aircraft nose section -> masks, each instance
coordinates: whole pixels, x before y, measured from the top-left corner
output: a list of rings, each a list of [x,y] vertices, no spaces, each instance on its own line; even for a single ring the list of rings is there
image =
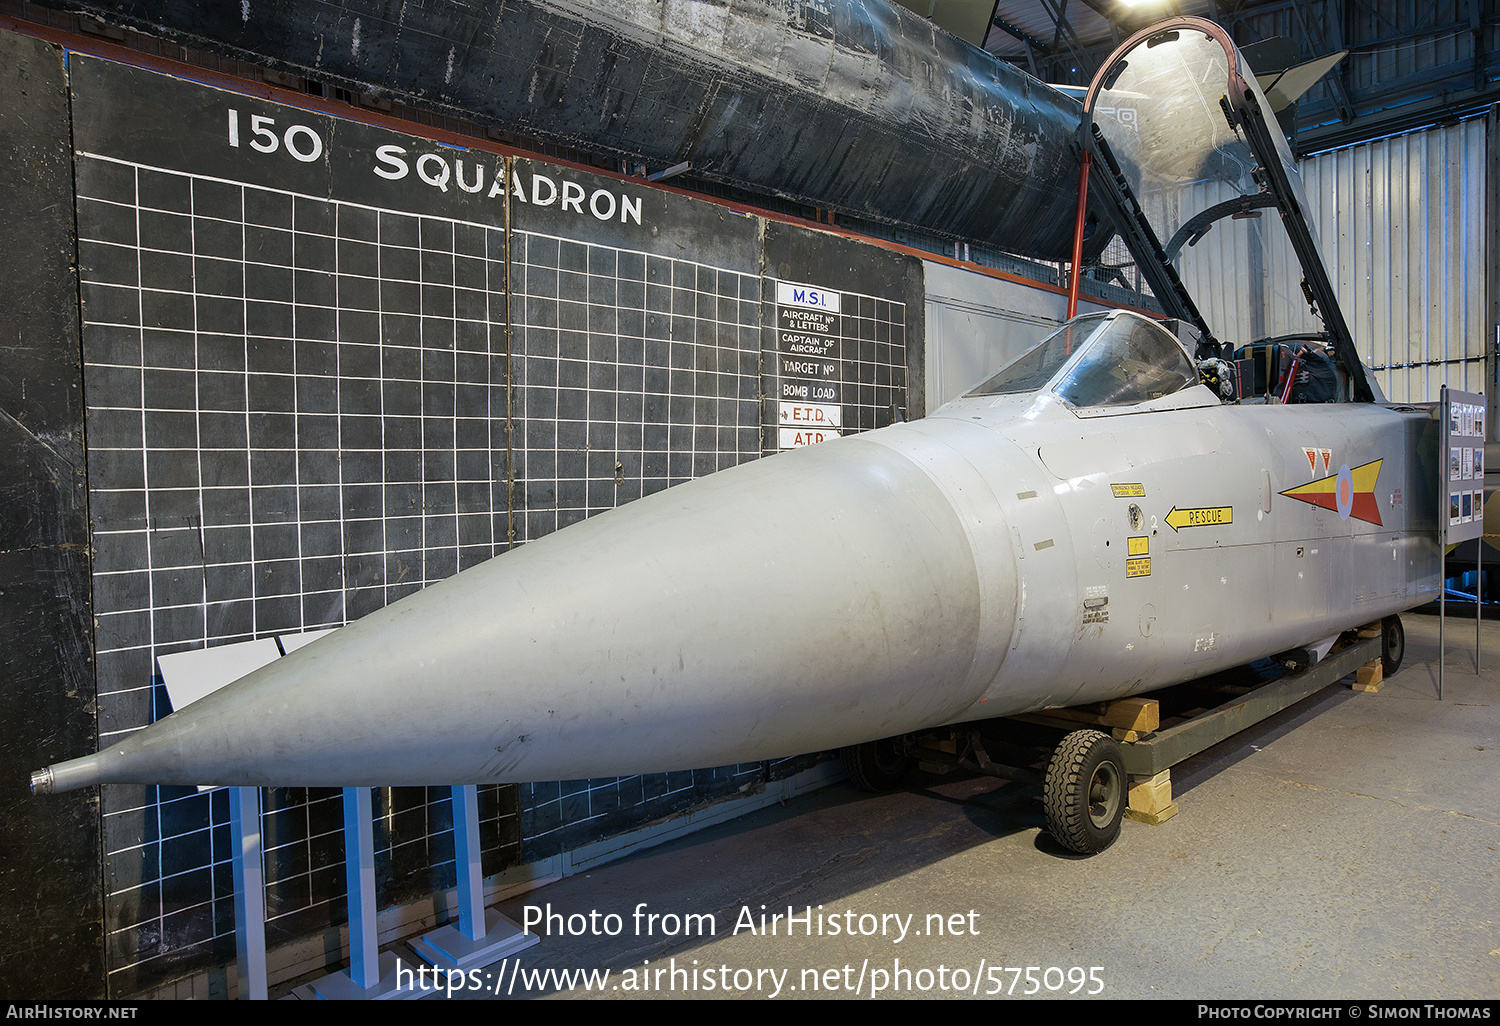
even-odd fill
[[[726,764],[811,752],[907,731],[949,720],[976,700],[990,676],[975,672],[981,629],[981,588],[969,534],[948,493],[907,455],[855,436],[746,465],[642,499],[529,544],[386,608],[284,657],[98,755],[53,767],[37,786],[63,790],[99,781],[325,786],[470,783],[606,776]]]

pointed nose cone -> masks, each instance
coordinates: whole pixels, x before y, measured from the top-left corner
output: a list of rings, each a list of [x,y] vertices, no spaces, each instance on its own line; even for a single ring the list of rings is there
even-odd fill
[[[726,764],[817,751],[944,722],[975,702],[995,671],[976,662],[982,600],[970,541],[942,486],[912,460],[887,445],[856,436],[750,463],[631,503],[508,553],[392,605],[248,675],[106,751],[39,772],[35,789],[65,790],[98,782],[326,786],[507,782],[617,775]]]

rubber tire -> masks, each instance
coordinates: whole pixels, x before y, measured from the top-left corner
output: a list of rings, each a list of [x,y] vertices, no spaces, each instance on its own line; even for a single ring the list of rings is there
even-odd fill
[[[1110,735],[1096,730],[1080,730],[1067,735],[1055,750],[1046,773],[1043,791],[1048,831],[1062,846],[1080,854],[1091,855],[1107,849],[1118,837],[1128,797],[1127,777],[1120,748]]]
[[[1404,628],[1399,616],[1392,615],[1382,620],[1382,677],[1388,677],[1398,672],[1404,657]]]
[[[858,788],[872,792],[885,792],[900,787],[910,775],[915,763],[911,756],[898,751],[895,737],[845,747],[839,752],[849,780]]]

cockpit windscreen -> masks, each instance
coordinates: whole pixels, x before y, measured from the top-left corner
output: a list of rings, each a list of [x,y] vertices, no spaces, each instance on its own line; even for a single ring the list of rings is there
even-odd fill
[[[1172,334],[1153,320],[1126,312],[1084,315],[1073,319],[968,394],[976,396],[1012,394],[1048,390],[1076,408],[1132,405],[1171,394],[1198,383],[1198,374],[1186,351]]]

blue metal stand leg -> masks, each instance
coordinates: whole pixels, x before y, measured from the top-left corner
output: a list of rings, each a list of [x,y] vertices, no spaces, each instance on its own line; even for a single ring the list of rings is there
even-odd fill
[[[477,786],[452,787],[455,860],[459,909],[459,931],[467,939],[477,941],[486,933],[478,827],[479,819],[478,813]]]
[[[484,909],[477,786],[468,785],[452,787],[458,922],[431,932],[411,942],[412,951],[431,964],[444,969],[464,969],[487,965],[539,942],[538,935],[524,933],[515,923],[497,912]]]
[[[346,788],[343,793],[346,845],[345,853],[348,901],[348,922],[350,942],[350,977],[354,985],[363,990],[369,990],[379,983],[379,965],[374,872],[372,791],[368,788]]]
[[[259,789],[254,787],[229,788],[231,831],[235,845],[232,861],[235,895],[238,995],[240,999],[267,1000],[268,994],[265,936],[264,871],[262,856]]]
[[[294,992],[297,996],[327,999],[376,999],[421,997],[421,993],[410,988],[403,990],[400,984],[413,974],[409,968],[403,974],[394,953],[380,954],[378,941],[374,868],[372,791],[368,788],[345,788],[344,792],[345,848],[351,964],[349,969],[331,974]]]

